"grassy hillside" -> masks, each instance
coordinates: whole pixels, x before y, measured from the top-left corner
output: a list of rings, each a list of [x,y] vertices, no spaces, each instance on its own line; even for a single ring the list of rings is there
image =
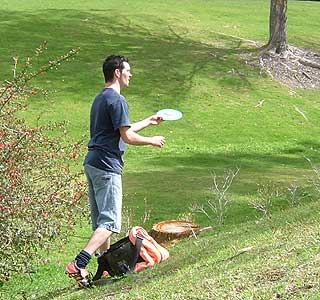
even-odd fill
[[[240,172],[229,191],[231,200],[223,226],[218,223],[213,212],[208,210],[211,220],[203,213],[194,213],[194,219],[203,226],[213,225],[213,230],[195,239],[186,240],[170,248],[171,259],[156,268],[89,291],[77,291],[63,273],[65,264],[72,259],[90,234],[90,227],[85,220],[69,244],[53,251],[36,274],[29,276],[17,276],[1,288],[1,299],[83,299],[222,299],[318,299],[320,295],[318,270],[319,216],[318,197],[308,179],[313,173],[306,158],[312,159],[315,164],[319,162],[319,91],[293,90],[274,81],[264,73],[245,64],[240,58],[239,54],[254,50],[253,44],[245,40],[268,41],[269,2],[260,0],[238,1],[203,0],[175,1],[34,1],[0,0],[0,79],[9,78],[11,71],[11,56],[18,56],[22,59],[32,54],[34,49],[44,40],[48,40],[48,49],[41,61],[63,53],[71,48],[80,47],[81,51],[76,59],[61,66],[35,83],[54,91],[49,100],[38,98],[30,102],[30,109],[24,116],[31,124],[40,115],[40,122],[69,120],[67,139],[88,139],[88,119],[91,102],[103,85],[101,64],[106,55],[120,53],[129,57],[133,74],[131,85],[124,93],[129,103],[132,122],[138,120],[167,107],[180,109],[184,115],[180,121],[166,122],[159,127],[146,130],[144,134],[161,134],[166,136],[167,146],[162,150],[145,147],[129,147],[126,157],[126,168],[124,174],[124,202],[133,224],[141,224],[143,215],[150,210],[150,219],[143,225],[147,228],[159,221],[178,218],[190,212],[190,207],[205,205],[212,195],[212,174],[223,175],[226,170],[239,168]],[[304,1],[290,1],[288,13],[289,44],[320,51],[318,23],[320,3]],[[285,191],[280,198],[275,196],[267,218],[249,203],[264,200],[259,188],[276,186]],[[299,205],[292,205],[292,194],[286,189],[293,185],[298,186]],[[262,108],[255,107],[261,100],[265,100]],[[297,112],[296,108],[304,112],[307,119]],[[81,171],[82,159],[76,167]]]

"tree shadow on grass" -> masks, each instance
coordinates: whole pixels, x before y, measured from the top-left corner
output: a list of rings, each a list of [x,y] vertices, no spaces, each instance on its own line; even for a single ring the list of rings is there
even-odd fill
[[[213,187],[213,174],[217,174],[218,178],[222,178],[226,171],[240,169],[239,173],[228,192],[231,199],[235,199],[232,203],[228,221],[232,224],[240,224],[256,217],[256,213],[249,206],[250,199],[256,198],[259,186],[276,186],[285,190],[292,184],[296,184],[301,188],[309,190],[311,188],[308,178],[314,175],[309,163],[304,156],[301,147],[297,152],[294,148],[285,150],[276,154],[271,153],[263,155],[255,153],[232,152],[228,153],[191,153],[187,155],[164,155],[160,157],[148,158],[145,162],[141,161],[142,167],[132,172],[126,171],[124,175],[124,185],[126,193],[125,204],[140,212],[144,212],[144,207],[141,206],[142,200],[150,201],[148,207],[151,211],[151,217],[147,224],[151,227],[153,223],[177,217],[184,213],[190,212],[191,207],[195,204],[200,205],[205,204],[212,196],[211,188]],[[283,205],[274,205],[274,210],[280,210],[288,204],[284,199]],[[202,225],[209,221],[204,214],[199,218]],[[318,159],[320,155],[316,153],[311,159]],[[305,147],[310,147],[310,142],[306,140]]]
[[[243,168],[250,172],[264,173],[280,166],[288,167],[291,169],[297,169],[305,170],[308,165],[306,158],[315,159],[315,160],[319,159],[320,142],[309,140],[305,140],[299,142],[291,147],[282,150],[278,150],[277,153],[270,153],[266,152],[265,154],[254,152],[237,150],[225,152],[213,151],[209,153],[205,152],[201,152],[185,151],[186,154],[178,154],[172,153],[164,154],[158,157],[147,158],[147,163],[153,165],[157,165],[161,167],[167,167],[173,170],[183,169],[194,170],[202,170],[215,168],[218,170],[222,170],[226,168],[235,167]]]
[[[120,15],[117,11],[107,10],[85,12],[74,10],[54,10],[50,9],[37,12],[16,12],[0,11],[1,29],[1,40],[0,45],[2,61],[8,61],[11,56],[18,54],[22,56],[28,54],[44,40],[49,42],[48,56],[61,54],[74,47],[80,47],[81,51],[75,63],[70,66],[64,66],[65,81],[70,82],[64,89],[68,92],[86,91],[92,90],[92,86],[102,86],[102,75],[100,69],[101,64],[106,55],[113,53],[120,53],[129,57],[132,61],[134,77],[132,87],[126,92],[128,96],[136,99],[147,98],[143,105],[153,110],[166,106],[178,107],[181,103],[192,86],[195,76],[211,77],[222,85],[227,84],[239,90],[244,87],[250,89],[250,79],[246,75],[246,66],[240,62],[235,55],[241,51],[251,51],[239,47],[239,41],[226,36],[217,35],[216,40],[225,47],[215,47],[213,43],[209,45],[181,35],[175,32],[171,25],[167,24],[165,20],[145,16],[145,21],[151,28],[142,27],[131,15]],[[90,97],[79,101],[92,101]],[[49,79],[53,80],[58,75],[54,74]]]

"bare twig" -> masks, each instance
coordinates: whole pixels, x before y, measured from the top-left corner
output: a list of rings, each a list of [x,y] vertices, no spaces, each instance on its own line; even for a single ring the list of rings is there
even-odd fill
[[[310,76],[306,71],[302,71],[302,74],[308,78],[308,79],[312,80],[312,76],[311,78]]]
[[[210,226],[205,227],[200,229],[199,230],[200,233],[206,231],[210,230],[214,227]]]
[[[202,213],[208,217],[208,219],[212,219],[211,218],[205,209],[203,205],[194,204],[191,208],[192,211],[195,212]]]
[[[248,247],[241,249],[238,250],[237,253],[223,260],[224,262],[229,261],[243,254],[252,250],[254,248],[251,246],[249,247]]]
[[[13,57],[14,64],[13,67],[13,77],[16,78],[16,73],[18,61],[19,58],[17,57]]]
[[[188,228],[191,230],[192,234],[197,241],[198,239],[198,238],[195,233],[195,232],[191,226],[192,225],[188,224]]]
[[[214,195],[213,199],[209,200],[208,203],[209,206],[217,215],[219,222],[222,223],[225,216],[227,207],[230,201],[230,200],[226,195],[227,192],[232,184],[240,169],[238,167],[235,171],[231,170],[228,170],[225,174],[222,180],[224,182],[220,183],[219,184],[217,177],[215,173],[213,173],[213,186],[211,189]]]
[[[311,160],[310,158],[306,157],[305,158],[309,163],[311,167],[315,174],[315,177],[313,177],[309,178],[309,182],[311,182],[317,191],[320,193],[320,168],[315,166]]]
[[[298,107],[294,106],[295,110],[300,114],[301,114],[304,119],[307,120],[308,120],[308,119],[303,111],[301,111]]]
[[[259,103],[254,107],[258,108],[261,108],[263,105],[265,101],[264,99],[260,100]]]

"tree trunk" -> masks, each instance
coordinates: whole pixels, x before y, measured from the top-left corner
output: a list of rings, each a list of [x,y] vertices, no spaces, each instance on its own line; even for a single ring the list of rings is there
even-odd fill
[[[269,41],[266,46],[266,50],[270,51],[274,51],[275,53],[282,54],[286,51],[288,46],[287,43],[287,4],[288,0],[271,0],[270,10],[269,27]]]

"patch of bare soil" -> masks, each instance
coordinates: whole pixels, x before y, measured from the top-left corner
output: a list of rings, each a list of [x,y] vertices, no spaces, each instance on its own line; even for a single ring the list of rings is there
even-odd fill
[[[296,47],[289,46],[285,54],[281,55],[270,52],[265,52],[258,58],[253,59],[253,56],[247,55],[244,57],[247,64],[257,67],[259,67],[270,75],[274,79],[292,88],[315,89],[320,89],[320,54],[313,52],[314,51],[300,49]]]

